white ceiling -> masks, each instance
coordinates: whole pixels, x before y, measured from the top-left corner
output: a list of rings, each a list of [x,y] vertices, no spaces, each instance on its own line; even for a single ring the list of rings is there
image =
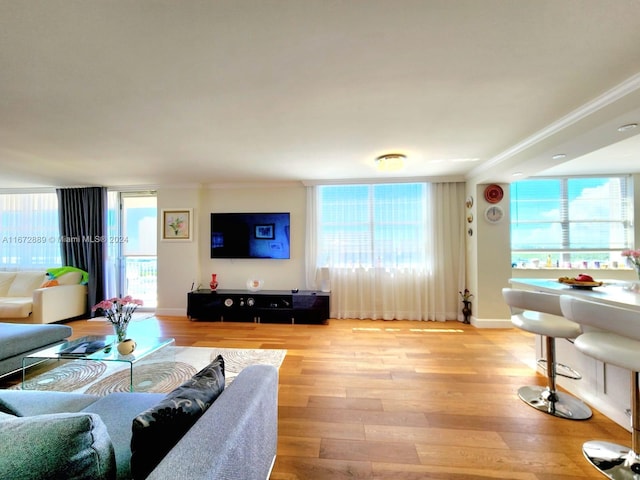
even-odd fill
[[[584,154],[640,133],[640,128],[620,134],[617,125],[640,121],[640,2],[636,0],[319,0],[0,0],[0,188],[84,185],[170,185],[376,179],[388,176],[375,170],[373,158],[390,151],[408,155],[405,168],[393,177],[431,177],[489,182],[511,181],[514,170],[531,176],[557,164],[550,155],[565,152],[573,174],[638,172],[639,136],[615,148],[615,153]],[[454,161],[476,157],[476,162]]]

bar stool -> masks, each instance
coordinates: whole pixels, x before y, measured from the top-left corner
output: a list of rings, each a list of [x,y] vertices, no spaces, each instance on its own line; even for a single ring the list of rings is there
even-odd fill
[[[562,338],[572,339],[580,335],[581,330],[579,325],[564,318],[561,311],[559,295],[555,295],[541,292],[503,288],[503,296],[511,311],[511,318],[513,325],[523,330],[544,336],[547,356],[546,365],[547,386],[523,386],[518,391],[518,395],[524,402],[538,410],[557,417],[574,420],[585,420],[592,416],[592,410],[579,399],[569,394],[557,391],[556,386],[557,367],[555,351],[555,338]],[[578,372],[573,371],[571,378],[582,378]]]
[[[583,444],[583,454],[593,466],[610,479],[636,480],[640,479],[640,403],[638,370],[640,370],[640,312],[609,305],[592,302],[567,295],[561,295],[561,308],[565,317],[581,324],[584,333],[575,340],[575,347],[583,353],[605,363],[631,370],[631,396],[632,444],[631,448],[604,441],[589,441]]]

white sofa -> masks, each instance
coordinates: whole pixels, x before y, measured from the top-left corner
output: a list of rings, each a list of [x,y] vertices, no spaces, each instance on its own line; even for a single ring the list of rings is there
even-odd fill
[[[86,285],[81,284],[82,276],[81,272],[69,272],[51,281],[44,271],[20,271],[14,272],[0,271],[0,322],[25,323],[46,324],[84,315],[87,311],[87,289]],[[48,282],[53,286],[41,287]]]

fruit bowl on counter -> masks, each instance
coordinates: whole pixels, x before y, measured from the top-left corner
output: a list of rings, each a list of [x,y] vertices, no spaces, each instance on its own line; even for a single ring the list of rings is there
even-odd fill
[[[604,285],[602,281],[595,281],[590,275],[584,274],[580,274],[575,277],[560,277],[558,280],[559,282],[567,285],[573,288],[582,289],[590,289]]]

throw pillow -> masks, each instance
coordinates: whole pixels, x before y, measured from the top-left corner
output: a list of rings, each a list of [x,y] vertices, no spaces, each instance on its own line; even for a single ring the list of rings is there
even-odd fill
[[[0,465],[0,478],[16,480],[58,479],[69,478],[115,479],[116,473],[114,450],[106,427],[98,415],[85,413],[61,413],[3,419],[0,423],[0,443],[3,447]]]
[[[131,457],[131,468],[132,476],[135,480],[146,478],[155,467],[182,437],[196,422],[223,391],[225,383],[224,360],[219,354],[215,360],[169,394],[157,405],[143,412],[134,419],[132,424]]]

